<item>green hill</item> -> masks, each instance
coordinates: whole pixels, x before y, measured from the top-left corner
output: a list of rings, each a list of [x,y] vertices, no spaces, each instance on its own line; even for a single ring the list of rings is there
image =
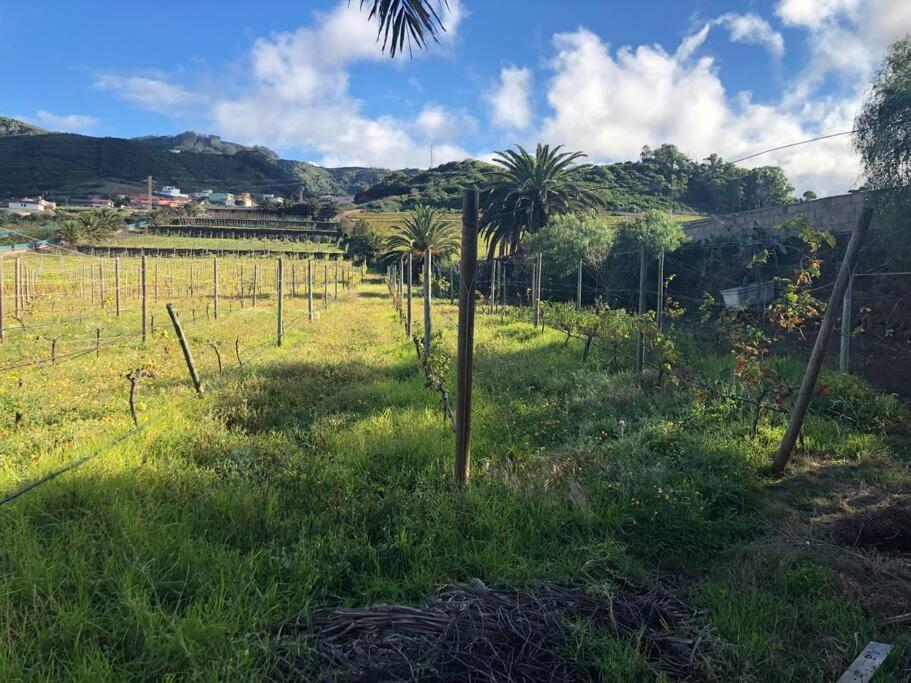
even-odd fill
[[[0,137],[8,136],[27,135],[42,135],[47,133],[48,131],[16,119],[0,116]]]
[[[190,152],[175,154],[144,143],[116,138],[100,138],[70,134],[49,134],[37,136],[16,136],[0,138],[0,194],[15,195],[41,193],[52,195],[80,195],[90,192],[116,193],[144,189],[146,176],[152,175],[159,184],[174,184],[186,189],[244,190],[287,193],[295,177],[284,172],[271,160],[255,152],[244,151],[229,156]]]
[[[638,161],[587,165],[582,172],[591,187],[601,195],[607,208],[623,212],[672,207],[684,213],[724,213],[748,210],[792,201],[793,188],[779,167],[740,168],[713,155],[702,161],[692,160],[672,145],[663,145],[655,150],[644,148]],[[463,189],[474,186],[485,187],[497,172],[497,165],[472,160],[444,164],[426,171],[407,173],[397,172],[389,174],[378,183],[358,193],[354,201],[366,207],[390,211],[411,209],[419,202],[452,209],[461,208]]]
[[[193,152],[215,154],[230,156],[243,152],[255,152],[273,160],[278,160],[278,155],[268,147],[256,146],[249,147],[222,140],[219,136],[201,134],[191,131],[186,131],[176,136],[148,136],[133,138],[134,141],[152,145],[167,151],[176,150],[183,152]]]

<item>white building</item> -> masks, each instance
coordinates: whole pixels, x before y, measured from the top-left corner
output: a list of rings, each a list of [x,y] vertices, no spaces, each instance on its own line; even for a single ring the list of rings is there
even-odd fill
[[[182,197],[186,196],[181,193],[180,188],[175,187],[171,186],[165,186],[157,193],[161,196],[172,197]]]
[[[199,192],[192,193],[192,197],[197,200],[205,201],[213,194],[213,190],[209,189]]]
[[[32,198],[23,198],[19,200],[9,202],[8,205],[9,210],[16,211],[22,211],[39,212],[56,208],[56,203],[46,201],[41,196],[36,199]]]

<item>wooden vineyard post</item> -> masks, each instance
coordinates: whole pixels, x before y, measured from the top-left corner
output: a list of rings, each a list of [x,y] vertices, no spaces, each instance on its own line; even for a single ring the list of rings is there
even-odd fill
[[[120,265],[119,257],[115,257],[115,312],[117,317],[120,317],[121,313],[121,288]]]
[[[329,305],[328,300],[328,264],[324,263],[323,282],[323,310],[327,309]]]
[[[258,264],[254,263],[253,275],[252,286],[252,307],[255,308],[256,307],[257,299],[258,272]]]
[[[639,317],[644,316],[646,308],[646,294],[645,290],[646,284],[646,262],[645,247],[640,247],[640,266],[639,289],[638,311]],[[644,337],[640,322],[637,331],[636,358],[636,372],[641,374],[643,372],[644,358]]]
[[[147,287],[147,258],[144,253],[141,258],[140,284],[141,298],[141,313],[142,319],[141,323],[142,337],[142,342],[146,344],[147,338],[148,316]]]
[[[184,335],[178,316],[171,303],[167,303],[166,309],[170,317],[180,344],[182,351],[196,391],[199,396],[203,396],[203,390],[200,379],[195,366],[190,348]]]
[[[3,259],[0,257],[0,341],[4,340],[5,333],[4,330],[4,304],[5,288],[3,266]]]
[[[847,286],[843,297],[842,308],[840,342],[840,351],[839,368],[841,372],[846,373],[850,372],[850,344],[851,330],[853,325],[852,320],[853,271],[849,278]]]
[[[773,462],[773,470],[777,473],[781,473],[787,465],[798,437],[822,367],[830,338],[835,324],[837,305],[844,296],[857,260],[858,254],[865,240],[873,215],[872,209],[866,206],[855,229],[852,233],[819,330],[791,415],[789,423]]]
[[[580,258],[578,266],[577,284],[576,301],[576,309],[581,311],[582,305],[582,290],[583,262]]]
[[[338,300],[339,278],[339,264],[337,259],[334,263],[334,300],[336,301]]]
[[[277,262],[277,346],[282,347],[284,329],[283,324],[283,288],[284,272],[283,259],[279,258]]]
[[[214,319],[218,321],[219,313],[219,265],[217,257],[213,257],[213,311]]]
[[[412,335],[413,314],[412,303],[413,271],[413,254],[409,251],[408,260],[407,285],[407,300],[406,323],[406,332],[409,339],[411,339]]]
[[[307,285],[308,307],[308,321],[312,322],[314,313],[313,308],[313,278],[312,259],[307,259]]]
[[[455,479],[462,486],[468,482],[470,472],[473,347],[475,312],[474,282],[477,270],[477,241],[479,224],[480,194],[478,189],[465,190],[463,207],[460,272],[456,384],[456,404],[455,427],[456,434]]]
[[[100,263],[98,268],[99,272],[100,298],[100,303],[102,308],[104,308],[106,301],[105,273],[104,268],[104,264]]]
[[[20,257],[16,257],[14,265],[14,314],[17,319],[21,316],[21,261]]]
[[[155,262],[154,279],[154,301],[157,303],[159,300],[159,258],[156,258]]]
[[[427,250],[424,253],[424,272],[423,295],[424,325],[424,340],[423,347],[425,360],[429,359],[432,351],[431,335],[432,333],[432,311],[431,307],[432,301],[431,283],[432,279],[432,246],[429,245]]]
[[[656,323],[658,331],[662,331],[663,327],[664,313],[664,281],[665,253],[663,249],[659,252],[658,261],[657,293],[656,314]]]

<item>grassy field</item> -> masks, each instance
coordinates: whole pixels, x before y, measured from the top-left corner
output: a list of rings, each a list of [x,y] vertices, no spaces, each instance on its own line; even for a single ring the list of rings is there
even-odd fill
[[[249,238],[237,239],[183,237],[159,235],[128,234],[92,243],[97,247],[127,247],[157,249],[204,249],[214,251],[255,251],[266,252],[275,251],[309,253],[313,252],[328,253],[341,253],[343,250],[333,243],[321,243]]]
[[[148,428],[80,467],[16,499],[0,509],[0,680],[264,680],[287,661],[310,662],[301,636],[278,637],[276,629],[317,607],[385,602],[421,603],[448,583],[477,577],[493,585],[528,586],[545,579],[575,584],[605,596],[629,586],[662,587],[696,608],[711,646],[699,674],[714,680],[828,681],[836,678],[870,638],[899,645],[878,680],[908,680],[907,627],[881,625],[884,617],[910,611],[907,570],[894,557],[846,546],[835,534],[839,520],[900,499],[909,484],[907,440],[879,427],[904,413],[895,402],[832,375],[827,403],[851,407],[853,419],[835,419],[817,409],[806,423],[806,451],[784,479],[770,480],[764,471],[784,426],[777,417],[764,421],[756,439],[749,438],[749,417],[738,404],[685,385],[656,389],[650,373],[642,379],[598,352],[583,366],[578,344],[509,315],[478,315],[473,480],[464,492],[451,484],[453,438],[379,281],[342,296],[314,324],[302,322],[303,301],[289,303],[296,320],[281,349],[273,347],[275,309],[234,305],[223,320],[188,323],[208,394],[194,399],[173,335],[162,328],[145,348],[136,343],[65,362],[3,373],[0,486],[6,492],[88,452],[130,427],[125,372],[146,365],[156,374],[141,389],[141,420],[155,420]],[[636,640],[582,630],[564,653],[603,681],[662,679],[661,667]],[[729,375],[730,358],[691,338],[679,338],[686,365],[713,380]],[[455,309],[442,301],[433,306],[443,348],[454,354]],[[230,371],[219,377],[209,339],[222,344]],[[235,338],[243,337],[243,369],[231,358]]]

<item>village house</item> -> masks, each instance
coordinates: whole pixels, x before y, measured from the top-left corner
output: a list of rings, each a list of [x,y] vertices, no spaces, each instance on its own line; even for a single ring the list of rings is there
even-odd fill
[[[42,197],[36,198],[24,198],[17,200],[11,201],[7,204],[10,211],[40,212],[47,210],[52,210],[56,208],[56,203],[47,201]]]

